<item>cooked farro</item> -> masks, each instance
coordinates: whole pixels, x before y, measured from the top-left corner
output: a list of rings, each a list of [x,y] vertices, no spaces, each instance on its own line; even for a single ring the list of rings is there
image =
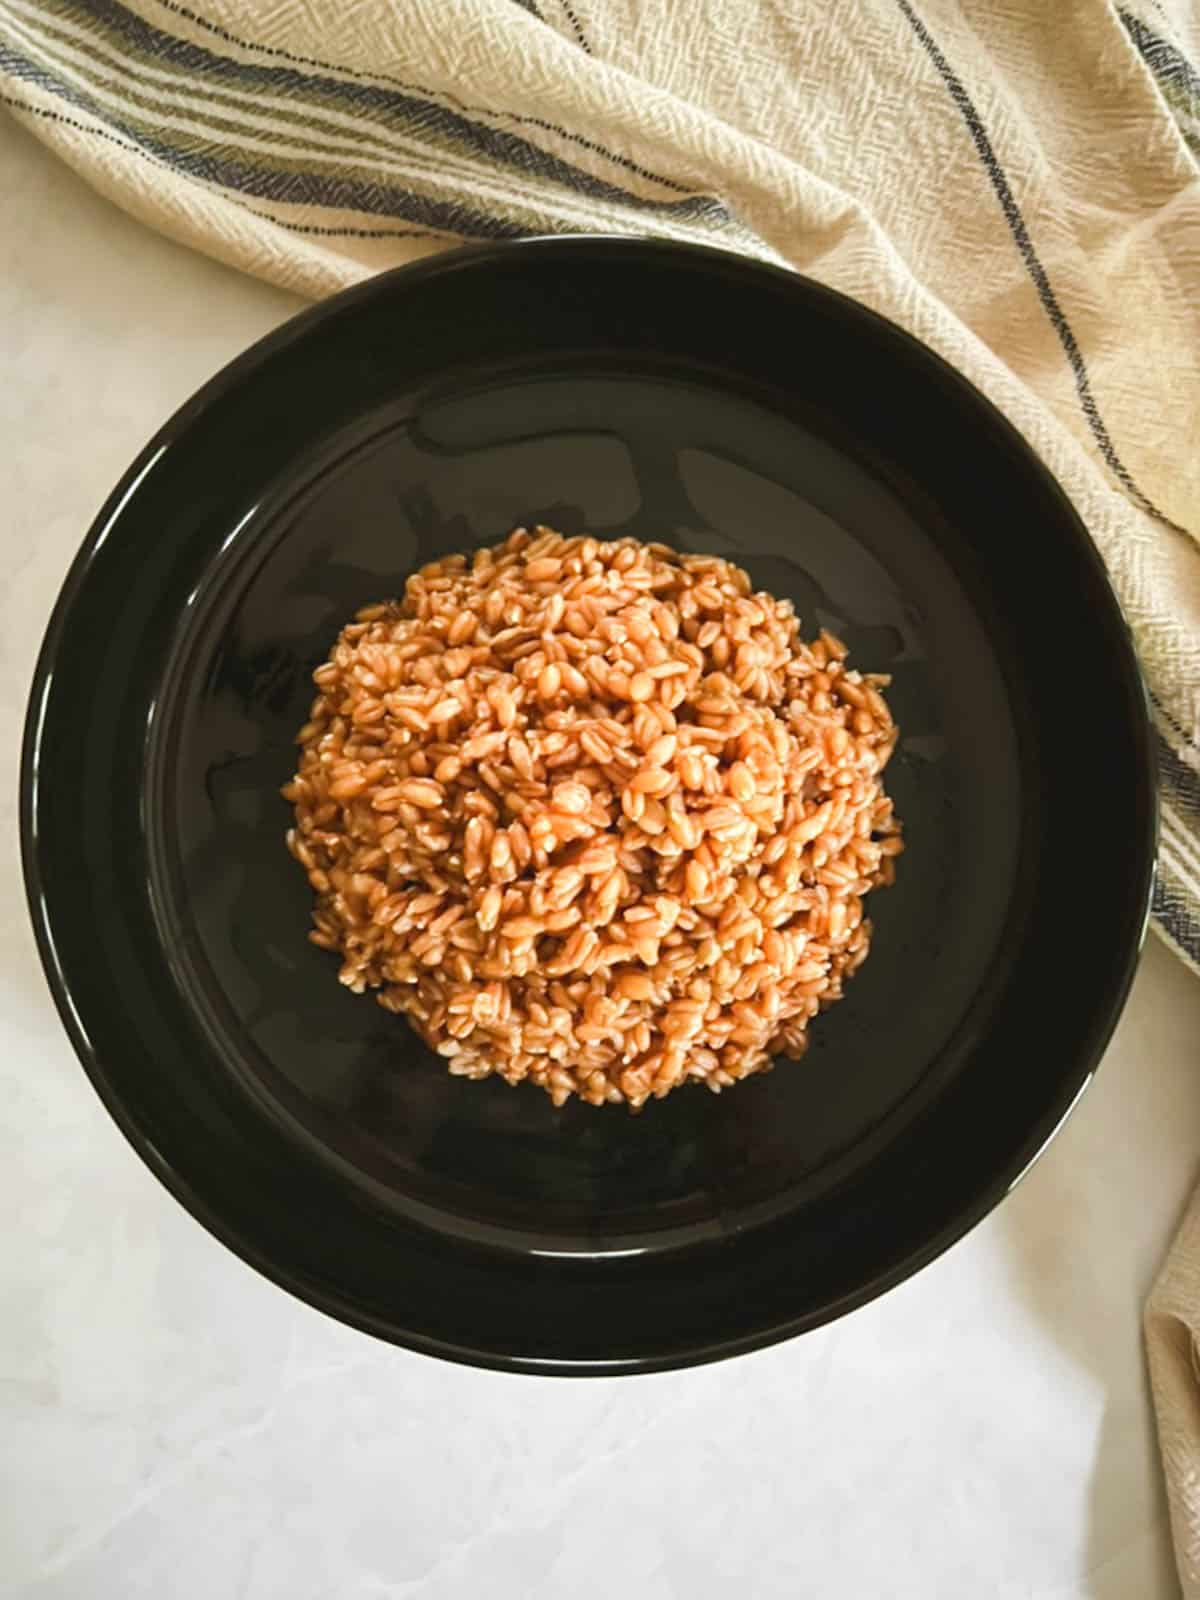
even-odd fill
[[[408,579],[403,600],[364,608],[313,675],[319,693],[299,737],[299,770],[282,792],[296,812],[288,843],[316,893],[312,941],[341,955],[341,982],[406,1016],[456,1075],[536,1082],[554,1098],[640,1105],[691,1079],[717,1091],[805,1048],[810,1018],[836,999],[869,950],[862,895],[892,880],[902,838],[880,779],[897,734],[880,691],[889,680],[848,669],[845,646],[826,632],[805,645],[790,603],[752,590],[746,572],[715,556],[679,554],[661,544],[572,538],[541,528],[516,530],[502,545],[440,560]]]

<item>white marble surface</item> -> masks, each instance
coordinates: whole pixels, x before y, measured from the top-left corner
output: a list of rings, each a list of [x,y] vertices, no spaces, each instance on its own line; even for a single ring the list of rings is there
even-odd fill
[[[0,1590],[31,1600],[466,1600],[710,1599],[742,1590],[754,1600],[830,1595],[838,1600],[1152,1600],[1176,1594],[1140,1349],[1139,1306],[1195,1176],[1200,1152],[1200,985],[1152,943],[1106,1066],[1065,1131],[1017,1193],[965,1241],[911,1282],[835,1326],[783,1347],[693,1373],[597,1382],[511,1378],[452,1367],[376,1344],[290,1299],[222,1249],[154,1182],[102,1111],[60,1032],[38,966],[19,888],[14,796],[22,703],[43,625],[67,563],[106,490],[158,423],[218,366],[294,309],[290,300],[152,236],[92,195],[9,121],[0,119],[0,183],[7,225],[0,233],[0,464],[5,494],[0,547],[0,830],[0,1214],[4,1219],[0,1329]]]

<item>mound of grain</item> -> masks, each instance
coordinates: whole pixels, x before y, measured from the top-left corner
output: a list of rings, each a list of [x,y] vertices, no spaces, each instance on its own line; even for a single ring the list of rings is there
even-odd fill
[[[726,561],[627,539],[566,538],[540,527],[514,532],[503,544],[435,562],[408,580],[403,601],[367,607],[341,634],[314,678],[319,693],[299,738],[299,771],[283,792],[296,811],[288,842],[317,895],[311,939],[342,956],[341,982],[406,1016],[456,1075],[537,1083],[555,1099],[640,1104],[690,1079],[717,1091],[806,1047],[808,1024],[869,953],[862,895],[891,880],[902,839],[880,777],[897,735],[880,690],[888,680],[847,669],[843,644],[826,634],[805,645],[790,603],[752,590],[746,573]]]

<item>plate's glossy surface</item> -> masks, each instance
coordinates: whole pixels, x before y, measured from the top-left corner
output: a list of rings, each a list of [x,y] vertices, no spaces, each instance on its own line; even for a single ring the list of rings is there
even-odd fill
[[[102,512],[68,580],[40,659],[27,729],[22,820],[31,908],[57,1001],[86,1068],[135,1147],[198,1217],[265,1273],[337,1316],[408,1345],[463,1359],[543,1371],[614,1371],[682,1364],[754,1346],[823,1321],[896,1282],[964,1232],[1021,1174],[1087,1081],[1123,1003],[1144,922],[1153,852],[1153,791],[1141,687],[1123,624],[1090,543],[1060,492],[1007,424],[958,377],[900,332],[818,286],[711,251],[583,238],[463,252],[377,279],[291,323],[217,377],[151,444]],[[335,960],[307,944],[308,889],[282,846],[293,737],[312,695],[309,673],[355,607],[395,593],[413,566],[533,520],[730,554],[762,586],[795,599],[807,631],[832,625],[864,670],[890,671],[901,742],[888,777],[909,841],[896,888],[873,896],[874,951],[842,1003],[817,1022],[810,1055],[719,1098],[685,1090],[633,1117],[450,1078],[401,1021],[337,986]]]

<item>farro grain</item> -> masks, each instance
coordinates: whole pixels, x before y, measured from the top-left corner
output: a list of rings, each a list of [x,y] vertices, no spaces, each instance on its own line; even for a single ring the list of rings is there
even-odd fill
[[[625,539],[607,543],[518,528],[502,545],[434,563],[409,578],[403,600],[363,608],[313,675],[318,696],[300,733],[298,771],[283,791],[296,816],[286,840],[316,894],[311,940],[341,956],[341,982],[406,1016],[457,1076],[537,1083],[555,1099],[639,1105],[691,1079],[718,1091],[805,1049],[811,1017],[835,1000],[870,948],[863,895],[893,880],[902,837],[880,777],[897,739],[878,676],[846,668],[846,646],[827,632],[804,644],[790,603],[752,592],[747,574],[723,560]]]

